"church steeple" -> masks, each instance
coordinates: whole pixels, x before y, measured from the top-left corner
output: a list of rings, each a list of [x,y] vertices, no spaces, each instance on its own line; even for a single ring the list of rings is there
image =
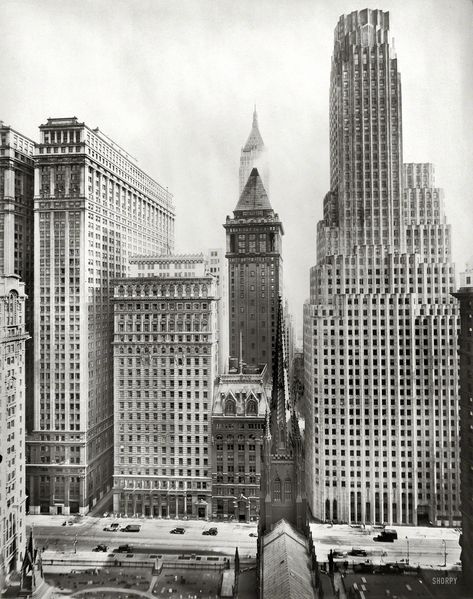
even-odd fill
[[[252,128],[245,144],[241,151],[239,178],[239,194],[241,194],[247,182],[249,175],[254,167],[258,167],[264,183],[267,189],[268,179],[268,174],[266,154],[266,148],[259,129],[258,121],[258,117],[255,104],[253,115]]]

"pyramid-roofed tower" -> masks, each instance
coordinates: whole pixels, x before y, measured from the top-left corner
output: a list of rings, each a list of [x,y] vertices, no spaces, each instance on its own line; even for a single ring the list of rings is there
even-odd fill
[[[257,168],[253,168],[245,186],[240,196],[235,212],[241,211],[258,210],[273,210],[264,186]]]

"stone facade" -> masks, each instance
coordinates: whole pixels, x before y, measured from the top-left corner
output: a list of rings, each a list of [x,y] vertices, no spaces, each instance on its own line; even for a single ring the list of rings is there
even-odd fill
[[[113,461],[113,370],[112,365],[113,315],[111,279],[127,274],[129,255],[139,253],[166,253],[173,248],[174,209],[171,194],[143,172],[126,152],[97,129],[93,130],[73,117],[49,119],[40,129],[40,140],[35,157],[34,258],[34,315],[36,326],[34,334],[35,371],[34,376],[34,426],[28,437],[27,491],[30,496],[30,511],[34,513],[86,513],[111,488]]]
[[[238,521],[255,521],[259,515],[259,492],[262,466],[261,457],[264,430],[269,407],[270,385],[267,374],[267,367],[263,366],[252,369],[248,367],[219,376],[215,388],[212,412],[212,518],[217,519],[233,518]]]
[[[442,190],[435,186],[432,164],[402,164],[401,84],[395,52],[390,44],[389,13],[368,9],[342,16],[335,31],[330,90],[330,132],[331,189],[324,199],[324,219],[318,223],[317,263],[310,272],[310,299],[304,307],[304,346],[307,477],[307,495],[313,515],[319,519],[366,523],[459,525],[459,480],[458,411],[457,302],[449,295],[454,288],[455,272],[450,253],[451,233],[443,209]]]
[[[272,366],[272,354],[278,298],[282,288],[282,243],[283,227],[278,215],[274,213],[256,167],[251,174],[236,206],[233,218],[228,217],[225,226],[227,237],[227,253],[229,272],[229,336],[230,357],[238,360],[242,358],[243,362],[252,367],[266,364],[270,375]]]
[[[207,518],[211,516],[211,479],[209,450],[211,405],[218,360],[217,327],[217,294],[215,278],[207,273],[203,255],[188,256],[136,257],[134,266],[141,273],[151,265],[151,270],[164,266],[175,273],[177,262],[185,276],[165,276],[162,269],[160,275],[119,279],[114,283],[114,437],[115,441],[113,499],[114,513],[179,518],[186,517]]]
[[[25,342],[29,338],[25,328],[25,303],[26,297],[23,284],[16,275],[6,276],[0,274],[0,591],[7,574],[13,571],[18,571],[21,566],[22,554],[26,542],[25,529],[25,418]]]

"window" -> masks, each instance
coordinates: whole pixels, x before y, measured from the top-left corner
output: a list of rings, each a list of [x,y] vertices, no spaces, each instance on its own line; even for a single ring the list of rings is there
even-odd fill
[[[281,482],[279,478],[278,478],[274,480],[273,485],[273,501],[281,502]]]
[[[230,398],[228,398],[225,403],[225,410],[224,408],[225,415],[234,415],[236,412],[236,404],[234,400]]]

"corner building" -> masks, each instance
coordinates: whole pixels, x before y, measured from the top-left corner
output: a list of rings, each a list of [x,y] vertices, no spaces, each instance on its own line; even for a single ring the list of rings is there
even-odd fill
[[[317,226],[317,263],[310,272],[310,299],[304,307],[304,346],[307,482],[307,496],[313,515],[324,520],[370,523],[459,525],[457,302],[449,295],[454,287],[454,266],[451,261],[451,232],[444,215],[442,190],[435,186],[431,164],[402,164],[401,87],[396,58],[389,40],[389,13],[368,9],[341,17],[335,30],[330,89],[330,144],[331,188],[324,200],[324,218]]]
[[[114,284],[114,389],[115,399],[114,422],[115,437],[113,504],[114,513],[179,518],[185,517],[211,518],[211,480],[209,447],[211,406],[218,361],[217,323],[217,279],[207,271],[207,264],[203,255],[176,255],[172,256],[137,256],[130,260],[130,278],[118,279]]]
[[[35,196],[34,217],[35,239],[34,263],[35,277],[34,315],[36,326],[34,334],[34,427],[28,438],[27,492],[30,497],[30,513],[85,513],[111,488],[113,459],[113,369],[112,365],[113,315],[111,279],[127,275],[129,255],[139,253],[168,253],[173,247],[174,211],[171,194],[142,171],[125,151],[97,129],[93,130],[74,117],[49,119],[40,129],[40,140],[35,158]]]
[[[272,351],[275,332],[278,302],[278,297],[282,289],[282,243],[283,227],[278,215],[273,210],[257,169],[253,168],[235,209],[233,218],[227,217],[225,227],[227,239],[227,254],[229,273],[229,350],[231,358],[240,359],[249,366],[267,365],[269,376],[272,369]]]

